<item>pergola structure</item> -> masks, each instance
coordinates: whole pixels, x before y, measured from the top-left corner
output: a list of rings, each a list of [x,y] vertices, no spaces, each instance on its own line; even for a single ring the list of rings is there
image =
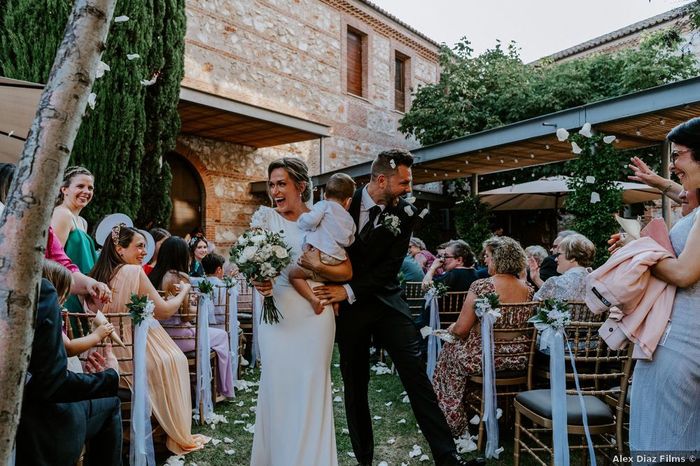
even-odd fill
[[[413,171],[414,184],[429,183],[435,181],[490,174],[532,166],[560,162],[575,158],[569,142],[559,142],[554,134],[559,127],[574,132],[588,121],[594,130],[604,134],[616,136],[615,146],[620,149],[637,149],[661,145],[665,140],[665,136],[672,127],[695,116],[700,116],[700,77],[690,79],[537,117],[444,142],[419,148],[412,151],[416,159]],[[321,174],[313,178],[314,186],[322,186],[333,173],[343,172],[360,181],[368,179],[371,162],[361,164]],[[264,183],[255,183],[254,191],[264,190]]]

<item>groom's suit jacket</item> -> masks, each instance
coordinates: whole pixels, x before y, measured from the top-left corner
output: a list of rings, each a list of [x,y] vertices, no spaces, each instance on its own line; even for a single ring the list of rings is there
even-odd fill
[[[402,312],[410,317],[410,312],[407,304],[401,297],[402,291],[399,284],[398,276],[403,260],[406,255],[410,238],[414,227],[419,220],[418,211],[414,206],[401,199],[396,207],[387,206],[379,216],[377,227],[372,230],[365,240],[361,239],[359,221],[363,188],[356,189],[349,211],[357,226],[355,241],[347,250],[353,269],[353,277],[349,284],[357,300],[351,305],[344,301],[343,305],[352,308],[368,308],[379,303]],[[400,223],[399,228],[400,232],[396,235],[382,223],[390,215],[398,216]]]

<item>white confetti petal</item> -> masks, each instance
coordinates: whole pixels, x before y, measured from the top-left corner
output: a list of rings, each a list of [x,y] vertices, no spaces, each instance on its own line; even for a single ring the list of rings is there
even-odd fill
[[[166,466],[184,466],[184,456],[178,455],[173,455],[168,458],[164,464]]]
[[[408,395],[404,395],[402,399],[402,403],[410,403],[410,399],[409,399]]]
[[[376,466],[388,466],[388,463],[386,461],[382,461]]]
[[[586,176],[585,181],[586,183],[590,184],[594,184],[596,180],[594,176]]]
[[[480,418],[478,415],[474,415],[473,418],[471,418],[469,422],[473,425],[478,425],[480,422]]]
[[[244,406],[244,402],[243,401],[239,401],[237,404],[238,407],[242,407]]]
[[[413,447],[411,451],[409,453],[409,457],[413,458],[416,457],[420,456],[422,453],[421,447],[417,445],[413,445]]]
[[[354,453],[355,452],[347,452],[347,455],[352,458],[355,458],[356,457]]]
[[[477,450],[477,446],[473,439],[470,437],[468,432],[458,439],[455,440],[455,444],[457,449],[457,452],[461,454],[471,452]]]
[[[603,139],[604,143],[609,144],[613,143],[616,139],[616,136],[612,135],[610,135],[603,137]]]
[[[410,205],[406,205],[404,208],[405,213],[410,217],[412,217],[414,214],[413,207]]]
[[[423,454],[418,460],[422,462],[429,461],[429,456],[425,454]]]
[[[556,133],[557,139],[561,142],[562,142],[567,140],[569,136],[569,132],[564,128],[557,128]]]
[[[334,397],[333,402],[342,402],[342,398],[343,397],[338,396]]]
[[[242,412],[241,417],[245,417],[246,418],[251,416],[247,413],[243,413]]]
[[[396,168],[396,164],[394,160],[392,159],[391,158],[389,163],[392,169],[395,169]]]
[[[212,445],[216,446],[217,445],[221,443],[221,440],[213,438],[211,440]]]
[[[15,131],[13,130],[12,130],[8,133],[8,137],[10,137],[14,135]]]
[[[384,390],[382,389],[377,389],[376,392],[378,393],[380,393]]]
[[[575,154],[579,154],[582,152],[582,148],[575,142],[571,142],[572,150],[573,153]]]
[[[88,97],[88,99],[87,103],[90,108],[94,110],[96,103],[96,94],[94,93],[90,93]]]
[[[101,61],[97,65],[95,73],[95,79],[98,79],[102,77],[106,71],[111,71],[111,70],[110,66],[105,63]]]
[[[156,75],[150,80],[141,80],[140,83],[144,86],[149,86],[154,85],[158,78],[158,75]]]
[[[140,58],[140,55],[136,53],[132,54],[127,54],[126,56],[129,61],[131,61]]]
[[[415,203],[416,199],[414,196],[409,196],[405,198],[405,201],[411,204]]]
[[[500,447],[494,451],[495,455],[496,455],[496,459],[498,459],[500,454],[504,451],[504,447]]]
[[[380,420],[383,418],[380,416],[375,415],[374,417],[373,415],[373,420]]]
[[[406,424],[406,419],[402,419],[404,418],[401,419],[396,423],[401,424]]]
[[[233,455],[235,454],[235,450],[231,449],[227,450],[226,450],[223,452],[227,455]]]
[[[241,424],[245,424],[245,421],[241,420],[234,420],[233,423],[234,425]]]
[[[349,429],[345,428],[344,427],[341,431],[342,434],[347,434],[345,435],[349,434]]]
[[[233,443],[233,439],[226,437],[224,437],[223,440],[224,443]]]
[[[579,134],[583,136],[588,138],[592,137],[591,124],[587,122],[583,124],[583,127],[579,130]]]
[[[497,408],[496,413],[496,419],[500,419],[502,416],[503,412],[501,408]]]
[[[124,15],[116,17],[114,19],[115,24],[116,23],[120,23],[128,21],[130,19],[128,16]]]
[[[601,201],[599,193],[595,192],[592,192],[591,194],[590,203],[597,203]]]
[[[420,212],[419,216],[422,220],[429,212],[430,211],[426,208],[425,208]]]
[[[392,438],[388,439],[386,443],[391,445],[395,443],[396,441],[396,439],[395,438]]]
[[[247,432],[253,434],[254,432],[254,425],[252,424],[247,424],[245,428],[243,429]]]
[[[385,406],[389,407],[394,403],[390,401],[388,402],[387,403],[386,401]]]

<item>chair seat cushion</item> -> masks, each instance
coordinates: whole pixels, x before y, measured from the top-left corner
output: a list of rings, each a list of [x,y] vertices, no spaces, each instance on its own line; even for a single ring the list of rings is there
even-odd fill
[[[526,408],[543,417],[548,419],[552,419],[552,408],[550,394],[550,390],[544,389],[539,390],[532,390],[520,393],[516,396],[516,400]],[[610,424],[614,422],[613,414],[610,408],[605,402],[594,396],[583,396],[589,425],[597,425]],[[578,395],[566,395],[567,413],[567,423],[570,425],[583,425],[582,416]]]

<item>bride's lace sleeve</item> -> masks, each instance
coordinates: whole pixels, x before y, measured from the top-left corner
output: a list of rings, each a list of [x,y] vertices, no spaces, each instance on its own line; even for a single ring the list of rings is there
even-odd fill
[[[273,210],[269,207],[265,206],[260,206],[256,212],[252,215],[250,226],[252,228],[259,228],[267,230],[271,230],[270,221],[270,214]]]

